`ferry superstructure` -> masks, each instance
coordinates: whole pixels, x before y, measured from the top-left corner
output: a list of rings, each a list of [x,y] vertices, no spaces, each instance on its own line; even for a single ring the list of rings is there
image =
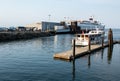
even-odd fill
[[[77,26],[78,25],[79,28],[80,26],[80,29],[87,32],[93,30],[97,28],[101,30],[104,30],[105,26],[105,25],[102,24],[97,21],[93,20],[93,18],[89,18],[89,20],[85,20],[78,22]]]

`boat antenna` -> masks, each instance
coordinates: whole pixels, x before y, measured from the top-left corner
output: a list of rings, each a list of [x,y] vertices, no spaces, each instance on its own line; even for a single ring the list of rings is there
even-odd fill
[[[93,21],[93,16],[90,16],[89,20],[92,21]]]

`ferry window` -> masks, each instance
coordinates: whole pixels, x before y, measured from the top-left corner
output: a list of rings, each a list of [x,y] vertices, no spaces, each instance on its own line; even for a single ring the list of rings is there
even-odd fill
[[[80,37],[80,35],[77,35],[77,37]]]
[[[89,39],[92,40],[92,38]]]
[[[88,35],[84,36],[87,37],[88,37]]]

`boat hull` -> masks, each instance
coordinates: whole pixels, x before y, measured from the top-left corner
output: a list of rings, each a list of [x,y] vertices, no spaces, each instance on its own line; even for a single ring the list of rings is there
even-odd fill
[[[87,46],[88,45],[88,41],[82,41],[75,39],[75,46]],[[73,39],[72,41],[72,46],[73,44]]]

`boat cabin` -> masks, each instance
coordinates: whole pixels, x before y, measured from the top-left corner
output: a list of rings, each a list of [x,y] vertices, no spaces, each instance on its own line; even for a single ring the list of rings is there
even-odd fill
[[[102,39],[101,41],[102,34],[95,34],[91,33],[93,34],[85,33],[87,34],[76,34],[75,38],[76,42],[75,40],[75,45],[83,46],[87,46],[89,44],[89,40],[90,38],[91,44],[97,44],[101,43]]]

